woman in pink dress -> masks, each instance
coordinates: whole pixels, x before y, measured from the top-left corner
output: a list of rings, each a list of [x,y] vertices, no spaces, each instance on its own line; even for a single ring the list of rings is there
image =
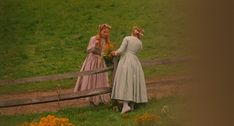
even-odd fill
[[[80,71],[87,71],[94,70],[107,67],[106,66],[105,63],[101,55],[102,55],[103,51],[110,46],[110,34],[111,26],[110,26],[107,24],[101,24],[103,25],[99,25],[99,31],[97,35],[90,38],[90,40],[87,49],[88,54],[84,62]],[[78,77],[75,88],[74,87],[74,92],[85,91],[85,90],[101,88],[107,87],[111,87],[110,86],[108,83],[108,73],[100,73],[96,74],[88,75]],[[91,105],[92,104],[97,105],[101,103],[108,103],[110,100],[110,96],[109,94],[105,94],[103,95],[95,96],[88,98],[88,99]]]

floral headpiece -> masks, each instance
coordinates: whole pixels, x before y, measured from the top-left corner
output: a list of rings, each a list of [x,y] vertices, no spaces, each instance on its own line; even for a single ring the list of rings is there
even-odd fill
[[[107,24],[102,24],[98,26],[99,31],[100,31],[104,28],[112,29],[111,28],[111,26]]]
[[[142,36],[144,36],[144,30],[142,28],[135,26],[134,25],[133,30],[137,30],[137,33]]]

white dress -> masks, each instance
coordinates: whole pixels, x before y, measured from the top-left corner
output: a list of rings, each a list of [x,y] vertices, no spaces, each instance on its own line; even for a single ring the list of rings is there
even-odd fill
[[[117,68],[116,73],[114,80],[111,97],[118,100],[129,101],[137,103],[143,103],[148,102],[147,93],[145,82],[144,73],[140,62],[137,56],[137,54],[142,48],[142,42],[136,37],[132,36],[128,36],[126,37],[125,37],[122,43],[120,48],[117,51],[117,53],[120,53],[121,57]]]

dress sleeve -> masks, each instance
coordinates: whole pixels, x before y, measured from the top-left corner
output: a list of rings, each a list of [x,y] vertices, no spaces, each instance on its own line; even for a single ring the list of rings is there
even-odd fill
[[[126,36],[123,40],[123,41],[120,47],[116,52],[116,54],[121,54],[119,55],[124,54],[122,53],[126,50],[128,42],[127,38]]]
[[[95,48],[96,43],[95,38],[96,37],[91,37],[89,41],[89,43],[87,49],[88,52],[92,52]]]

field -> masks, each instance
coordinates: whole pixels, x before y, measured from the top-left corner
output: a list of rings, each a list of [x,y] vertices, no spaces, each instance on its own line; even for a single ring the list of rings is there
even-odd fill
[[[86,48],[89,38],[96,34],[98,25],[102,23],[107,23],[112,26],[111,39],[116,48],[119,46],[124,36],[130,35],[131,26],[138,25],[145,29],[145,35],[143,38],[144,49],[139,55],[140,60],[159,59],[168,57],[185,56],[188,51],[186,49],[184,29],[185,25],[183,21],[184,15],[182,1],[164,0],[150,0],[146,1],[136,0],[105,0],[101,2],[95,0],[91,2],[86,0],[66,0],[62,1],[52,0],[42,0],[38,1],[24,0],[1,0],[0,5],[1,13],[0,28],[0,79],[15,79],[19,78],[62,73],[73,71],[79,71],[82,63],[86,55]],[[1,86],[0,94],[9,93],[25,92],[30,91],[55,89],[57,82],[43,82],[33,86],[27,85],[23,85]],[[155,68],[144,68],[146,76],[150,78],[157,76],[174,75],[180,70],[181,66],[177,65],[167,66],[168,65]],[[60,83],[62,87],[67,88],[74,87],[75,79],[71,80],[65,80]]]
[[[38,1],[24,0],[3,0],[0,2],[1,12],[1,16],[0,25],[1,29],[0,33],[1,37],[0,42],[1,45],[0,50],[0,79],[11,79],[41,75],[46,75],[56,73],[61,73],[71,71],[78,71],[86,55],[86,48],[89,38],[96,34],[98,25],[102,23],[108,23],[112,26],[111,39],[117,48],[124,36],[129,35],[132,26],[139,25],[145,29],[145,35],[143,39],[144,49],[139,55],[140,59],[151,59],[178,56],[184,55],[185,48],[182,42],[184,29],[183,23],[180,19],[184,16],[179,7],[180,3],[172,1],[154,0],[143,1],[139,0],[117,0],[105,0],[101,2],[95,0],[91,2],[86,0],[66,0],[62,1],[52,0],[42,0]]]
[[[32,0],[1,0],[0,3],[0,67],[0,80],[49,75],[77,71],[79,71],[83,61],[87,54],[86,49],[90,37],[97,33],[97,26],[102,23],[107,23],[112,26],[111,37],[112,43],[118,48],[124,36],[130,35],[131,27],[137,25],[144,28],[145,32],[143,39],[143,50],[139,55],[139,60],[148,60],[188,56],[189,52],[187,47],[185,31],[185,22],[184,24],[185,13],[182,0],[177,1],[169,0],[104,0],[100,1],[96,0],[40,0],[36,1]],[[158,114],[162,118],[159,122],[161,126],[181,125],[185,121],[178,118],[176,108],[184,107],[184,100],[176,96],[173,96],[159,100],[152,99],[148,104],[139,106],[137,110],[122,117],[118,112],[113,112],[113,106],[107,106],[76,108],[66,108],[57,112],[49,112],[38,114],[4,116],[0,116],[0,126],[13,126],[30,121],[38,121],[41,117],[52,114],[62,117],[68,117],[73,124],[80,126],[97,126],[95,125],[130,126],[135,125],[135,118],[138,116],[148,112]],[[54,90],[59,86],[64,89],[69,89],[74,87],[76,79],[67,79],[65,80],[15,85],[0,85],[0,95],[24,93],[30,92]],[[170,76],[176,76],[182,74],[185,66],[182,64],[175,64],[171,65],[164,65],[144,67],[145,76],[147,80]],[[168,105],[171,110],[168,117],[159,112],[164,105]]]

